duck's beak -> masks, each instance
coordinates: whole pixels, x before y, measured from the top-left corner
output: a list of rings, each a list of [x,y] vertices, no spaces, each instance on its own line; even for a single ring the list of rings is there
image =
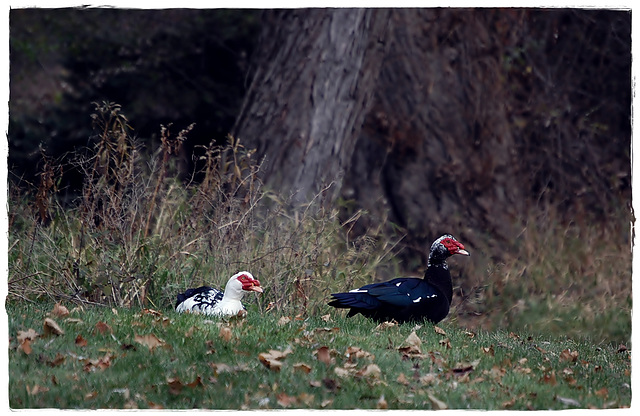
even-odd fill
[[[470,253],[464,249],[459,249],[453,254],[459,254],[467,256],[470,256]]]
[[[249,288],[250,291],[254,291],[256,292],[263,293],[263,289],[261,286],[259,281],[258,280],[254,280]]]

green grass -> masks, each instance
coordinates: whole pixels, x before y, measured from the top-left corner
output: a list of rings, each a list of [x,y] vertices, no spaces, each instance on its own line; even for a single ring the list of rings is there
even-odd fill
[[[414,266],[399,263],[403,231],[383,221],[370,221],[362,210],[346,214],[324,200],[322,191],[308,205],[292,207],[287,199],[261,186],[259,165],[252,153],[232,137],[222,148],[213,144],[200,149],[199,169],[191,179],[179,179],[175,155],[190,129],[172,135],[162,127],[160,148],[145,153],[129,133],[128,123],[117,105],[107,103],[96,107],[97,144],[74,155],[74,167],[84,175],[84,190],[63,206],[65,190],[57,189],[64,166],[43,154],[39,184],[10,181],[9,192],[8,307],[10,335],[10,400],[13,407],[101,408],[105,407],[226,408],[422,408],[537,409],[573,407],[620,407],[630,404],[628,352],[617,352],[618,345],[631,343],[631,252],[628,241],[629,213],[622,208],[597,221],[578,215],[567,223],[555,208],[532,206],[519,221],[523,231],[495,257],[490,248],[468,247],[474,256],[449,262],[456,287],[451,314],[442,324],[447,336],[437,335],[429,324],[415,330],[424,343],[421,356],[404,357],[398,350],[413,328],[409,326],[381,329],[361,318],[345,321],[325,305],[329,294],[406,273],[420,273]],[[249,301],[251,314],[246,321],[231,323],[231,340],[221,339],[219,326],[200,317],[175,315],[171,310],[177,292],[202,284],[222,287],[230,275],[242,269],[251,271],[264,284],[264,294]],[[42,334],[43,321],[55,300],[78,309],[60,322],[66,335],[34,339],[29,355],[18,343],[19,332],[32,328]],[[272,349],[283,351],[289,346],[293,349],[278,373],[261,365],[257,355]],[[153,333],[168,345],[151,351],[134,337]],[[347,348],[358,346],[376,358],[347,358]],[[333,349],[332,362],[326,365],[316,356],[323,345]],[[94,332],[99,320],[110,324],[114,334]],[[578,360],[569,362],[560,358],[564,350],[578,351]],[[370,226],[360,235],[352,235],[363,216]],[[162,311],[162,316],[140,313],[145,307]],[[294,319],[279,327],[281,317]],[[476,332],[472,338],[462,328]],[[320,318],[331,313],[328,323]]]
[[[381,327],[361,317],[346,319],[343,313],[326,308],[321,315],[305,318],[283,315],[275,310],[260,312],[255,299],[249,299],[247,319],[223,322],[196,315],[179,315],[171,310],[151,311],[134,308],[74,307],[68,304],[71,313],[64,317],[52,315],[53,303],[7,302],[9,337],[9,401],[12,408],[35,408],[94,409],[107,408],[224,409],[299,408],[352,409],[356,408],[429,409],[445,406],[454,409],[526,409],[605,408],[629,407],[631,398],[630,379],[630,352],[619,346],[504,332],[469,332],[452,324],[439,325],[445,334],[438,333],[431,324]],[[258,355],[274,350],[285,353],[280,370],[270,369],[261,362]],[[61,335],[44,335],[43,322],[48,317],[52,317],[65,332]],[[39,333],[26,350],[17,339],[29,328]],[[402,350],[413,330],[421,341],[418,351]],[[136,340],[136,336],[155,336],[162,344],[152,348]],[[100,322],[108,324],[110,330],[99,332]],[[323,347],[328,347],[330,362],[322,355]]]

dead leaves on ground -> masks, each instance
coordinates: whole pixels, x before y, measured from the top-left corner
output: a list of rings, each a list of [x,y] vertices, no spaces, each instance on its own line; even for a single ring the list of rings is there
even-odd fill
[[[181,395],[186,391],[218,383],[218,377],[243,377],[240,373],[253,375],[257,372],[292,374],[311,390],[307,393],[294,394],[277,385],[263,386],[246,398],[245,406],[294,408],[331,406],[334,395],[353,383],[365,383],[368,387],[397,385],[411,399],[381,394],[368,398],[377,409],[388,409],[407,399],[407,403],[421,397],[426,408],[445,409],[456,406],[441,392],[464,387],[467,397],[479,396],[489,384],[491,391],[504,397],[501,404],[504,409],[525,408],[535,393],[513,393],[506,381],[510,375],[529,378],[532,384],[552,389],[559,385],[568,385],[577,392],[574,398],[567,394],[554,396],[555,401],[567,407],[579,407],[587,394],[607,401],[612,392],[606,387],[590,390],[580,381],[603,368],[587,361],[575,350],[568,348],[556,353],[544,343],[537,345],[530,339],[524,340],[513,334],[502,343],[479,345],[475,333],[467,332],[461,337],[435,326],[416,326],[406,338],[399,338],[400,328],[393,322],[380,324],[374,330],[375,335],[388,339],[388,352],[399,355],[405,370],[391,372],[373,353],[359,345],[338,348],[335,339],[345,338],[340,328],[328,323],[332,320],[327,316],[321,327],[310,328],[300,319],[280,318],[275,326],[280,330],[297,330],[287,346],[259,351],[240,351],[242,336],[238,328],[248,324],[206,321],[203,325],[197,324],[184,331],[184,339],[195,339],[206,326],[210,337],[205,342],[207,350],[204,370],[193,363],[184,363],[197,371],[185,382],[174,374],[163,376],[161,383],[171,396]],[[43,320],[40,332],[30,328],[16,333],[17,349],[27,356],[32,354],[49,367],[58,367],[80,361],[84,373],[109,371],[120,356],[132,350],[153,354],[172,350],[171,344],[156,335],[155,329],[167,327],[172,321],[156,310],[146,309],[140,312],[140,318],[132,323],[133,333],[130,339],[117,341],[112,326],[102,320],[83,333],[75,330],[82,321],[72,318],[73,312],[57,303]],[[72,337],[70,350],[47,357],[39,351],[46,342],[52,342],[65,337]],[[97,356],[87,357],[87,352],[96,347],[96,338],[116,340],[120,345],[120,352],[103,349]],[[228,363],[216,358],[222,348],[234,350],[239,356],[247,357],[244,363]],[[510,342],[526,344],[532,356],[514,357],[502,353],[511,349]],[[28,395],[38,395],[51,389],[44,382],[27,386]],[[456,359],[463,348],[468,348],[470,360]],[[94,400],[99,393],[93,391],[86,393],[86,400]],[[622,345],[617,352],[624,353],[628,350]],[[128,400],[129,406],[135,407],[135,402]]]
[[[152,334],[138,335],[139,334],[134,335],[134,340],[135,342],[147,347],[151,351],[157,348],[164,347],[168,346],[165,341],[159,338],[155,335],[151,333]]]
[[[283,359],[294,351],[289,346],[284,351],[275,350],[271,350],[258,354],[258,358],[261,363],[267,368],[273,371],[278,372],[280,371],[283,365]]]

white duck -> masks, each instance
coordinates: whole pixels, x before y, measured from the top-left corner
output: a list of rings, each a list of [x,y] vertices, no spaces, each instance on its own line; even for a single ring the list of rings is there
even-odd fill
[[[232,276],[227,283],[225,287],[224,292],[217,289],[206,286],[193,289],[189,289],[177,296],[176,311],[181,313],[184,312],[199,313],[207,315],[220,316],[234,316],[246,311],[241,301],[245,292],[264,292],[259,281],[253,277],[251,273],[243,271]]]

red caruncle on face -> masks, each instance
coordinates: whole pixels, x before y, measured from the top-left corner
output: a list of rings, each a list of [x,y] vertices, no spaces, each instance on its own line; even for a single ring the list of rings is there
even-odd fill
[[[464,250],[464,245],[460,243],[452,238],[446,238],[440,243],[442,243],[449,252],[449,253],[454,254],[460,250]]]

